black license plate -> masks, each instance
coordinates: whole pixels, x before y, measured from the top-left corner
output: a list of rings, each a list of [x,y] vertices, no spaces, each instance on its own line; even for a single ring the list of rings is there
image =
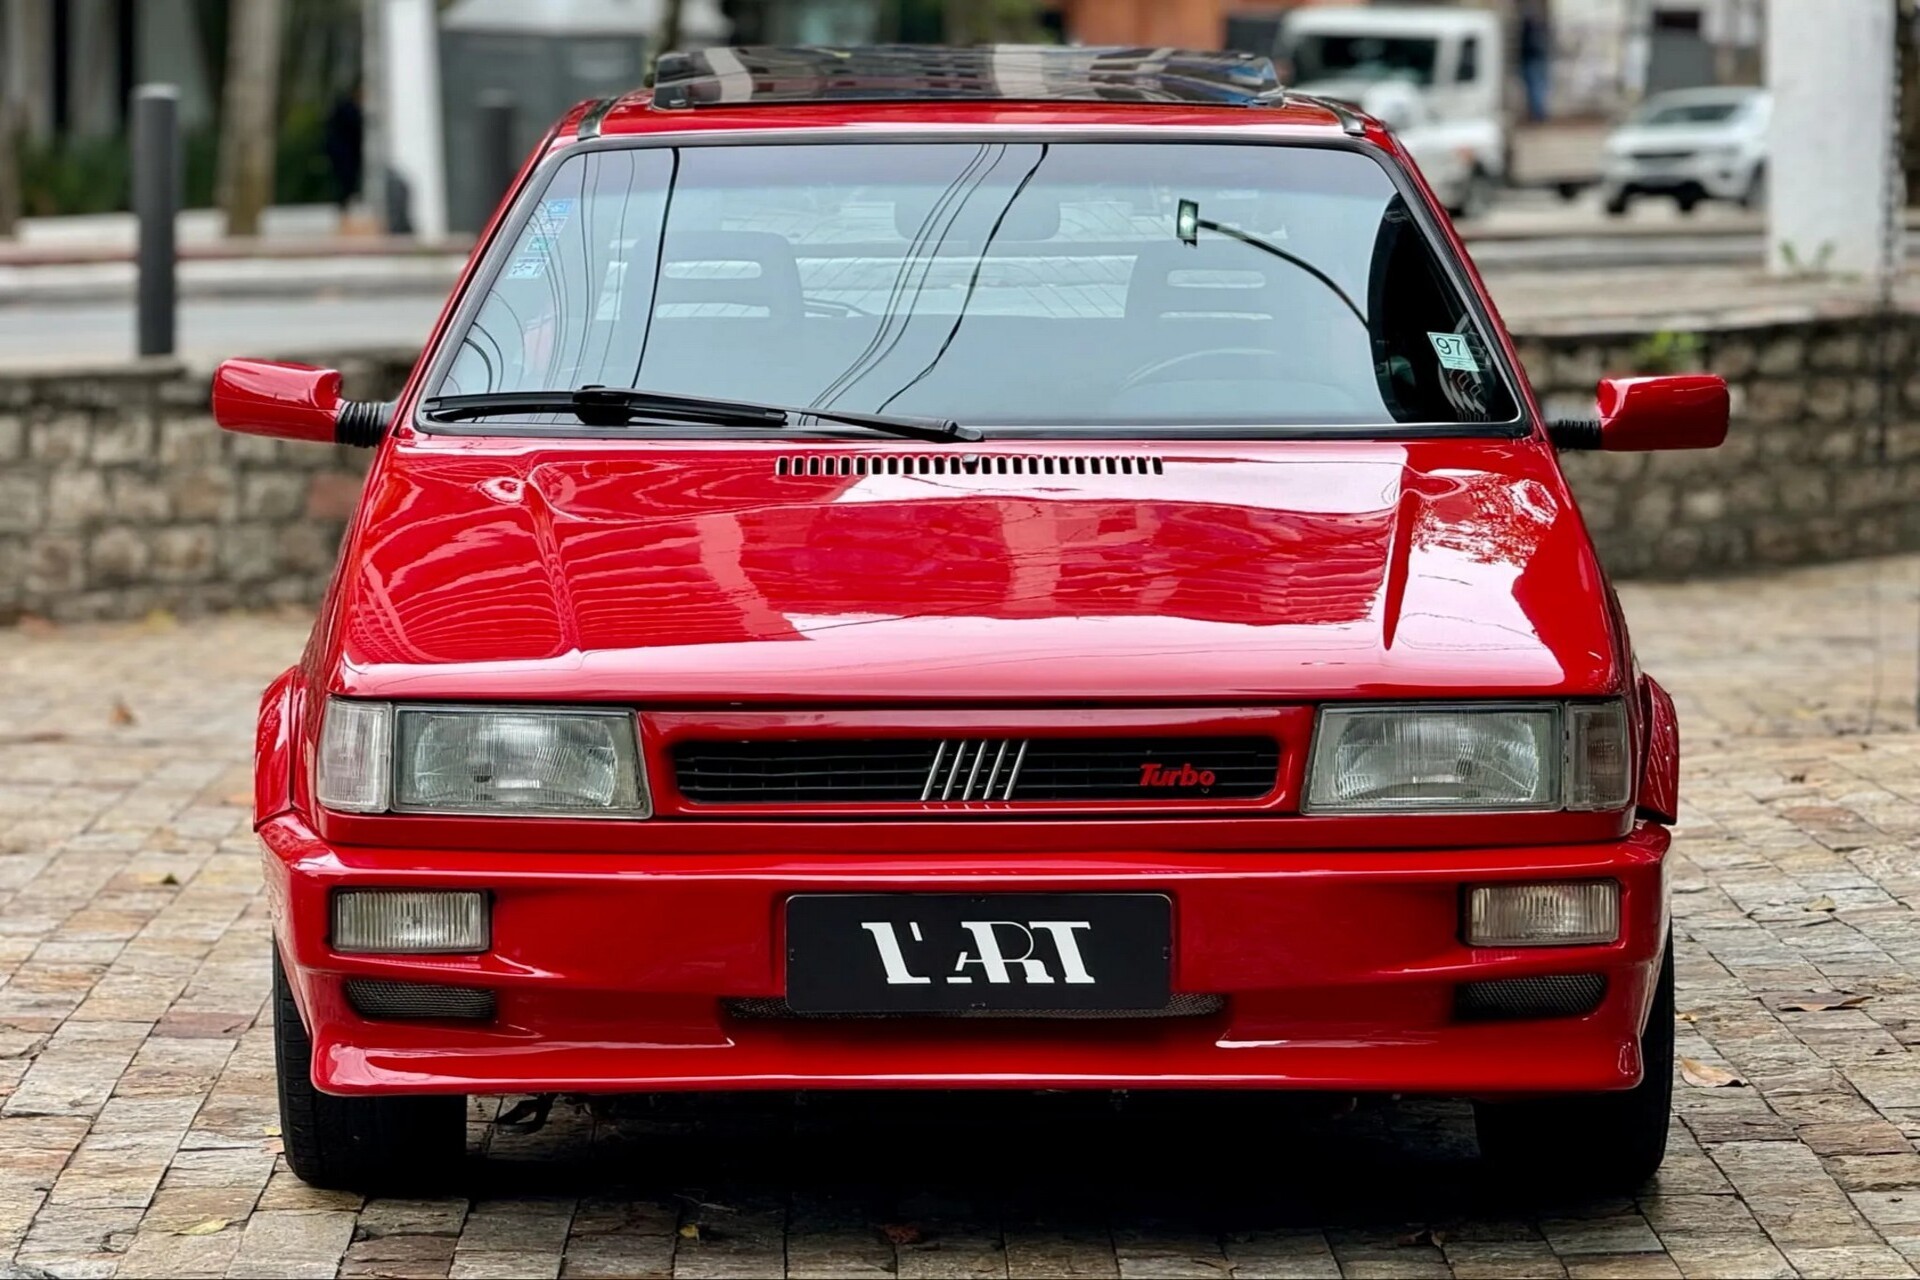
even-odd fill
[[[1039,1011],[1156,1010],[1168,1004],[1171,954],[1171,905],[1165,894],[915,894],[797,895],[787,902],[787,1002],[798,1013],[940,1013],[976,1010]]]

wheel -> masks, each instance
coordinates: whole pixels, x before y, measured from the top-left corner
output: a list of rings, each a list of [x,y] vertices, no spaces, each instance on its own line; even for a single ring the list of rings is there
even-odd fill
[[[1684,215],[1691,215],[1702,201],[1702,193],[1697,189],[1689,187],[1678,190],[1674,197],[1679,212]]]
[[[1626,1192],[1640,1185],[1658,1169],[1664,1157],[1670,1120],[1674,1053],[1674,957],[1670,937],[1641,1043],[1645,1075],[1639,1086],[1620,1092],[1575,1095],[1519,1102],[1476,1102],[1475,1119],[1482,1157],[1496,1172],[1517,1185],[1595,1192]]]
[[[1485,215],[1493,203],[1496,185],[1492,177],[1476,165],[1468,178],[1456,206],[1448,210],[1450,216],[1456,219],[1474,219]]]
[[[1609,195],[1604,202],[1604,210],[1610,216],[1618,217],[1625,215],[1629,211],[1633,198],[1633,193],[1624,188]]]
[[[466,1103],[464,1096],[342,1097],[325,1094],[313,1087],[310,1074],[312,1043],[300,1017],[276,944],[273,957],[274,1029],[275,1059],[284,1154],[294,1174],[316,1187],[356,1191],[391,1191],[415,1196],[445,1186],[455,1175],[464,1156]]]
[[[1756,165],[1738,201],[1741,208],[1749,210],[1757,210],[1765,207],[1767,194],[1767,181],[1764,163]]]

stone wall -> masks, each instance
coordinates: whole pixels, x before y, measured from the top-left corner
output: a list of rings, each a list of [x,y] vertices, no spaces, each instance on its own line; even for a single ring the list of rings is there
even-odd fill
[[[28,372],[0,372],[0,625],[30,614],[65,621],[142,616],[158,608],[186,613],[317,600],[324,588],[369,455],[366,451],[235,435],[216,428],[209,411],[209,376],[165,360]],[[351,396],[385,397],[398,390],[412,357],[363,355],[340,362]]]
[[[1864,316],[1786,321],[1697,332],[1570,334],[1521,338],[1521,358],[1550,416],[1591,414],[1594,382],[1603,373],[1709,370],[1728,378],[1732,395],[1732,425],[1727,442],[1717,450],[1614,454],[1573,452],[1561,457],[1604,562],[1616,577],[1678,577],[1861,556],[1920,547],[1920,372],[1912,368],[1920,317],[1902,315],[1889,324]]]
[[[208,375],[162,361],[54,371],[0,372],[0,624],[31,614],[64,621],[314,601],[323,590],[368,457],[367,452],[233,435],[217,430],[208,411]],[[1552,415],[1588,414],[1600,374],[1704,368],[1727,375],[1734,389],[1734,426],[1728,443],[1718,451],[1641,454],[1570,453],[1563,458],[1605,562],[1620,577],[1673,577],[1920,548],[1920,372],[1908,373],[1920,317],[1901,317],[1890,329],[1864,317],[1836,317],[1678,333],[1562,333],[1522,337],[1522,358]],[[405,352],[316,361],[342,368],[353,397],[382,398],[395,394],[412,360]],[[1882,418],[1882,360],[1898,371]]]

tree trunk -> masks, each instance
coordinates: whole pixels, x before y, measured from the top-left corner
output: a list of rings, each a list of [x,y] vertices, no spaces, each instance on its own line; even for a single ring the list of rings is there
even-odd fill
[[[682,37],[684,9],[684,0],[667,0],[663,7],[661,23],[657,37],[657,46],[654,53],[656,63],[659,56],[673,51],[678,48]]]
[[[1896,126],[1899,132],[1901,164],[1906,180],[1906,191],[1909,201],[1920,195],[1920,0],[1900,0],[1896,13],[1897,66],[1899,103],[1899,112]]]
[[[218,196],[229,236],[257,236],[261,230],[262,215],[272,198],[278,114],[278,87],[283,21],[283,0],[235,0],[230,17],[227,70],[219,142]]]
[[[11,101],[0,93],[0,238],[9,238],[15,235],[22,208],[21,176],[19,166],[19,121]]]

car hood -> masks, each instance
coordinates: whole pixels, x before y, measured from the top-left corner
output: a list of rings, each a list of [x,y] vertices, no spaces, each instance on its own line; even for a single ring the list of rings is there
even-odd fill
[[[318,641],[330,689],[365,696],[779,702],[1122,700],[1207,702],[1440,693],[1605,693],[1620,687],[1619,652],[1603,579],[1549,450],[1539,443],[1498,441],[1009,445],[976,454],[957,447],[811,444],[793,453],[758,443],[488,441],[395,442],[377,465],[344,552],[338,587]]]
[[[1738,146],[1747,140],[1751,131],[1736,125],[1724,124],[1661,126],[1622,126],[1608,135],[1606,146],[1610,154],[1621,155],[1640,151],[1661,152],[1695,151]]]

